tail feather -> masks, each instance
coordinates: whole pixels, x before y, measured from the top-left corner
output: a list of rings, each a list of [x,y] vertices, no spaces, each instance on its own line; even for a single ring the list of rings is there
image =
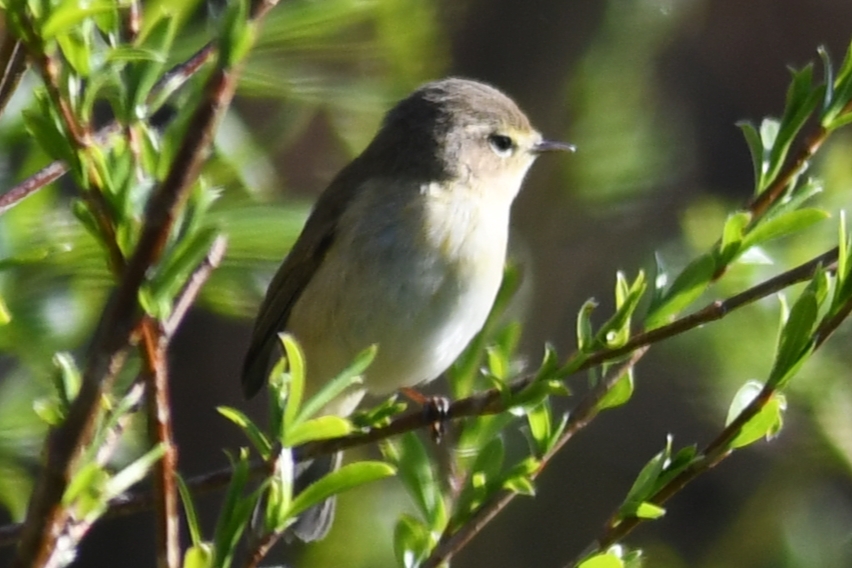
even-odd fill
[[[289,527],[284,537],[289,543],[297,539],[304,542],[310,542],[323,539],[327,535],[333,521],[336,507],[336,498],[332,497],[310,508],[301,514],[293,525]],[[342,459],[342,451],[332,454],[315,458],[299,466],[295,475],[294,490],[294,495],[297,495],[324,476],[340,468]]]

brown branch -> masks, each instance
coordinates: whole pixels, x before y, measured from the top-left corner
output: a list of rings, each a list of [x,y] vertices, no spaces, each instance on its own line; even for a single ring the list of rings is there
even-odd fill
[[[541,460],[538,469],[529,476],[534,480],[542,473],[551,460],[565,444],[590,423],[600,410],[598,405],[602,399],[624,375],[632,369],[650,348],[646,346],[636,350],[629,359],[608,372],[606,376],[585,396],[570,414],[565,430],[553,447]],[[423,568],[435,568],[449,562],[455,554],[465,546],[519,494],[508,490],[500,490],[476,511],[473,516],[460,527],[448,526],[430,555],[419,567]]]
[[[732,452],[730,445],[746,424],[760,412],[771,401],[778,391],[777,384],[766,383],[755,397],[702,451],[696,459],[656,492],[648,501],[657,505],[663,505],[689,483],[727,458]],[[616,512],[606,524],[603,534],[574,561],[568,568],[575,566],[590,554],[605,550],[624,538],[645,520],[635,516],[620,518]],[[814,351],[822,346],[826,340],[852,312],[852,298],[846,302],[833,314],[826,318],[814,332],[812,338]],[[836,258],[836,248],[833,252]]]
[[[176,478],[175,474],[178,457],[177,447],[174,441],[171,414],[168,377],[167,354],[168,341],[156,321],[147,316],[142,326],[141,340],[145,369],[144,376],[147,393],[146,399],[149,442],[152,446],[161,445],[164,449],[164,454],[154,467],[155,518],[157,525],[157,567],[162,568],[178,568],[180,561],[179,520]]]
[[[27,517],[13,566],[19,568],[43,565],[58,536],[54,530],[65,515],[60,502],[72,475],[76,458],[90,436],[90,431],[104,384],[120,367],[130,337],[140,318],[138,295],[148,270],[159,258],[172,225],[198,174],[219,119],[232,98],[236,83],[236,74],[230,70],[218,69],[209,77],[204,97],[190,120],[186,135],[166,178],[153,195],[147,207],[144,225],[137,246],[125,269],[121,283],[112,300],[105,310],[93,340],[80,391],[63,425],[48,436],[44,472],[38,480],[29,505]]]
[[[161,77],[155,84],[148,99],[149,104],[155,100],[166,96],[179,88],[202,68],[213,56],[216,52],[216,42],[210,41],[193,54],[189,59],[174,66]],[[58,159],[0,196],[0,216],[28,196],[67,173],[69,167]],[[94,136],[96,145],[103,142],[107,136],[119,131],[117,123],[112,122],[99,130]],[[266,1],[256,2],[252,17],[256,19],[266,14],[275,3]]]
[[[184,287],[178,295],[168,319],[162,325],[165,338],[171,338],[191,306],[193,305],[198,294],[210,275],[219,265],[225,253],[227,246],[227,237],[219,234],[214,241],[206,256],[189,277]]]
[[[833,249],[814,259],[723,301],[714,302],[702,310],[654,330],[637,334],[626,343],[632,349],[640,349],[709,322],[716,320],[739,308],[775,293],[785,287],[809,279],[818,266],[830,264],[836,259],[837,249]],[[430,426],[434,419],[415,409],[395,418],[389,425],[339,438],[309,443],[294,449],[294,458],[300,461],[313,457],[385,439],[405,432]],[[454,402],[448,409],[448,420],[499,412],[505,409],[500,396],[495,390],[488,390]],[[110,517],[131,514],[150,509],[153,505],[153,496],[144,491],[113,502],[106,516]],[[600,394],[592,391],[577,405],[565,430],[573,435],[588,423]],[[225,468],[189,480],[187,484],[196,491],[204,492],[218,489],[230,482],[231,468]],[[578,371],[624,356],[623,348],[598,351],[588,356]],[[0,545],[15,541],[21,533],[21,525],[10,525],[0,528]],[[532,382],[533,377],[523,377],[512,382],[511,391],[516,394]],[[266,468],[263,463],[252,465],[252,473],[258,475]],[[597,388],[604,389],[608,382],[602,381]]]
[[[173,67],[160,78],[153,88],[148,99],[149,102],[165,93],[171,93],[180,87],[204,65],[208,62],[215,52],[215,44],[211,42],[200,49],[186,61]],[[25,198],[64,175],[68,170],[68,166],[58,159],[0,196],[0,216],[19,203]],[[114,134],[121,131],[116,122],[112,122],[99,130],[94,136],[94,144],[100,144],[104,143]]]
[[[768,210],[778,199],[782,197],[787,186],[798,176],[806,170],[810,161],[827,138],[831,132],[820,126],[806,138],[801,150],[788,168],[748,204],[747,209],[753,215],[752,224]]]
[[[787,186],[798,176],[805,171],[813,157],[828,137],[832,131],[819,125],[815,131],[809,134],[805,139],[799,154],[791,161],[790,165],[775,179],[773,183],[756,196],[746,208],[753,216],[752,223],[766,212],[772,204],[782,197]],[[841,110],[838,117],[852,112],[852,99]]]
[[[30,59],[41,75],[46,91],[54,106],[58,110],[68,135],[78,148],[88,148],[92,142],[91,131],[79,123],[70,104],[62,94],[59,85],[59,65],[55,58],[51,57],[47,52],[43,38],[39,35],[31,18],[24,8],[13,14],[19,24],[23,37],[20,38],[27,47]]]
[[[50,164],[0,196],[0,215],[2,215],[29,196],[49,184],[58,179],[68,171],[68,167],[61,161],[55,161]]]
[[[814,349],[819,348],[836,330],[839,326],[852,312],[852,298],[848,298],[846,302],[839,307],[836,312],[822,322],[814,335]]]
[[[257,568],[276,543],[281,539],[283,533],[279,532],[266,533],[251,549],[242,568]]]
[[[209,252],[190,276],[178,297],[167,323],[162,326],[151,317],[144,318],[141,327],[141,349],[145,367],[144,377],[148,395],[146,399],[147,403],[149,442],[152,447],[161,446],[165,449],[162,459],[158,461],[154,469],[155,516],[157,523],[157,563],[159,568],[177,568],[180,563],[180,522],[176,476],[178,457],[177,446],[174,441],[169,390],[167,355],[169,340],[212,271],[218,264],[225,250],[226,240],[224,236],[218,236],[214,241]]]

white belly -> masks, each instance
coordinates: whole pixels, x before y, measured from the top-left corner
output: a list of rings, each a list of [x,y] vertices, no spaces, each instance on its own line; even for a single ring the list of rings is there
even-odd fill
[[[358,353],[372,344],[378,344],[377,357],[365,374],[364,389],[328,412],[349,414],[365,391],[382,394],[435,379],[448,368],[484,324],[501,282],[507,236],[508,210],[487,212],[476,208],[441,208],[439,223],[430,234],[415,241],[400,238],[399,229],[391,224],[374,223],[376,229],[361,240],[344,235],[337,241],[295,305],[286,327],[301,342],[306,355],[309,392],[314,391],[348,365]],[[463,232],[446,231],[442,227],[465,227]],[[454,213],[465,216],[461,223],[451,217]],[[360,229],[353,234],[365,235]]]

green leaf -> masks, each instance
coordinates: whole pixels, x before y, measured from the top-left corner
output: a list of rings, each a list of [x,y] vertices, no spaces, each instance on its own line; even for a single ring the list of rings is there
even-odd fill
[[[420,513],[425,518],[432,529],[440,532],[447,523],[447,510],[440,482],[427,452],[421,441],[416,434],[409,432],[399,437],[398,441],[382,445],[386,456],[396,465],[399,477]]]
[[[558,356],[554,347],[547,342],[544,347],[544,353],[541,364],[536,374],[534,382],[548,381],[553,380],[559,380],[564,377],[560,371],[561,367]]]
[[[531,496],[535,496],[535,487],[532,476],[541,469],[541,461],[535,458],[528,456],[510,468],[508,472],[504,475],[504,479],[501,488],[524,495]]]
[[[38,398],[33,401],[33,410],[38,417],[49,426],[58,426],[65,420],[65,411],[60,406],[58,400],[45,398]]]
[[[272,448],[272,444],[264,432],[258,427],[253,422],[246,414],[239,410],[231,407],[221,406],[216,408],[220,414],[241,428],[245,435],[263,458],[266,459],[271,455]]]
[[[490,484],[495,480],[499,478],[505,457],[505,449],[503,440],[499,436],[491,439],[480,451],[474,463],[473,472],[484,474],[486,482]]]
[[[532,449],[536,456],[541,457],[550,449],[552,417],[549,401],[545,400],[542,403],[529,410],[526,415]]]
[[[503,481],[502,488],[521,495],[530,496],[535,496],[535,485],[529,477],[519,476],[512,476],[507,478]]]
[[[215,555],[211,544],[207,542],[197,543],[189,547],[184,555],[182,568],[213,568]]]
[[[793,210],[773,217],[759,223],[744,237],[743,249],[762,244],[773,239],[799,232],[824,220],[830,216],[826,211],[812,208]]]
[[[656,305],[652,307],[646,321],[646,328],[650,330],[661,326],[669,322],[671,318],[699,298],[709,285],[716,271],[716,263],[712,255],[704,254],[689,264],[678,276]]]
[[[102,466],[95,462],[88,462],[79,469],[72,477],[63,495],[62,502],[65,506],[73,508],[78,518],[93,521],[100,516],[107,506],[107,501],[104,497],[104,488],[108,482],[109,475]]]
[[[821,125],[828,130],[836,129],[852,120],[852,112],[840,114],[852,98],[852,42],[850,44],[841,67],[829,89],[826,96],[826,101],[831,101],[824,108],[821,118]],[[826,76],[829,81],[831,64],[826,52],[824,59],[826,63]]]
[[[634,391],[634,380],[633,369],[631,366],[615,383],[613,387],[606,392],[597,404],[598,410],[617,407],[622,405],[629,401]]]
[[[642,519],[647,519],[651,520],[659,518],[665,515],[665,509],[655,504],[648,502],[642,502],[637,508],[635,512],[635,516]]]
[[[679,449],[674,456],[668,459],[668,463],[666,464],[662,473],[658,476],[657,483],[657,488],[661,487],[673,479],[694,462],[698,453],[696,444]]]
[[[108,480],[104,488],[104,496],[107,500],[111,500],[125,492],[132,486],[146,478],[146,477],[154,465],[165,453],[166,449],[164,444],[160,443],[134,461]]]
[[[726,427],[753,401],[764,388],[763,383],[753,380],[749,380],[737,391],[729,407],[725,423]]]
[[[594,350],[596,346],[595,341],[595,336],[591,320],[591,314],[598,304],[592,299],[588,299],[581,307],[577,316],[577,332],[578,350],[584,353],[589,352]]]
[[[162,73],[175,33],[175,20],[168,17],[162,17],[148,28],[137,41],[137,53],[143,51],[158,55],[136,60],[133,65],[129,66],[126,75],[126,100],[124,104],[126,110],[130,115],[122,118],[127,121],[144,118],[138,114],[145,111],[149,104],[152,109],[157,109],[164,101],[165,93],[157,94],[151,99],[152,89]]]
[[[281,533],[295,520],[288,515],[293,498],[293,486],[295,475],[295,466],[292,451],[284,447],[275,458],[273,473],[268,479],[266,487],[264,518],[264,529],[271,533]]]
[[[78,394],[82,381],[82,376],[71,354],[64,352],[57,352],[53,358],[53,364],[59,371],[55,384],[62,408],[67,409]]]
[[[617,556],[611,553],[600,553],[583,560],[578,566],[578,568],[625,568],[624,562]]]
[[[847,230],[846,218],[845,211],[841,211],[840,216],[838,242],[838,255],[836,275],[837,280],[834,290],[834,296],[832,300],[830,314],[836,314],[852,297],[852,254],[852,240]]]
[[[248,2],[244,0],[239,0],[229,3],[227,12],[222,22],[223,26],[219,42],[220,64],[222,68],[231,68],[243,60],[254,43],[256,34],[256,24],[248,19]]]
[[[224,497],[214,534],[214,550],[223,557],[217,557],[217,563],[221,566],[229,566],[231,558],[236,550],[237,544],[254,510],[258,497],[258,490],[247,496],[243,494],[250,477],[250,467],[247,450],[243,447],[236,458],[229,454],[232,470],[231,479]]]
[[[283,446],[291,448],[312,441],[342,437],[349,434],[353,431],[353,425],[346,419],[332,415],[327,415],[300,422],[284,433]]]
[[[72,84],[82,78],[88,78],[92,73],[92,65],[94,58],[88,39],[76,33],[65,35],[61,35],[57,38],[57,42],[61,48],[62,54],[77,74],[69,76],[68,81]],[[72,93],[79,90],[75,88],[67,89]],[[72,100],[72,106],[76,107]]]
[[[191,492],[184,479],[180,474],[176,474],[175,478],[183,506],[187,526],[188,526],[193,547],[203,546],[201,528]]]
[[[107,62],[155,62],[160,64],[164,64],[168,61],[164,53],[158,50],[142,47],[136,47],[125,45],[119,45],[110,49],[106,56]]]
[[[531,408],[541,404],[548,396],[567,396],[571,394],[565,383],[560,380],[555,380],[551,379],[531,383],[525,388],[514,395],[506,401],[507,406],[512,409],[518,409]],[[562,374],[562,368],[558,372]]]
[[[431,531],[420,521],[407,514],[401,514],[394,531],[394,551],[398,565],[407,568],[416,568],[426,559],[436,543]]]
[[[623,517],[636,515],[638,508],[650,498],[658,486],[658,480],[668,464],[671,454],[672,437],[668,436],[666,440],[666,445],[662,451],[657,454],[647,462],[638,475],[619,509],[619,516]]]
[[[622,272],[618,271],[617,275],[616,292],[616,312],[598,331],[595,345],[613,348],[623,345],[630,338],[630,326],[631,318],[637,307],[646,289],[644,272],[640,271],[636,279],[632,284],[628,284]]]
[[[83,465],[74,474],[63,495],[62,504],[70,506],[84,494],[94,494],[101,495],[104,483],[108,480],[107,474],[98,463],[90,462]]]
[[[763,189],[761,185],[764,150],[760,135],[756,127],[751,123],[747,121],[741,121],[736,124],[741,130],[744,136],[752,158],[753,167],[755,194],[759,193]]]
[[[504,386],[510,375],[510,363],[506,354],[502,349],[496,346],[489,346],[486,350],[488,369],[492,377],[496,379],[495,384]]]
[[[183,238],[179,246],[163,262],[162,267],[150,282],[149,289],[155,302],[171,304],[185,285],[189,277],[204,260],[216,239],[220,237],[217,229],[211,228],[206,228]]]
[[[350,421],[354,424],[356,428],[375,428],[385,426],[394,418],[406,410],[408,406],[405,402],[398,400],[397,395],[395,394],[376,406],[358,411],[350,417]]]
[[[301,408],[306,377],[306,371],[303,351],[294,337],[286,333],[280,333],[279,338],[289,372],[289,382],[283,416],[283,426],[282,439],[287,436],[288,431],[296,426],[299,412]]]
[[[774,181],[784,164],[790,147],[798,133],[811,115],[819,106],[824,96],[825,90],[825,85],[813,86],[813,67],[811,63],[800,70],[792,72],[793,76],[787,95],[787,103],[775,144],[772,148],[770,160],[771,165],[767,177],[768,182]]]
[[[776,392],[754,417],[746,422],[728,446],[733,449],[749,445],[762,438],[770,440],[776,436],[783,426],[783,414],[786,409],[786,398],[780,393]],[[742,405],[745,400],[738,400],[740,394],[739,392],[733,404]],[[729,409],[729,418],[732,414]],[[734,416],[740,415],[738,411]]]
[[[27,129],[45,153],[53,159],[61,160],[69,164],[73,164],[77,162],[75,153],[68,142],[68,138],[55,121],[51,121],[48,117],[53,118],[54,114],[42,104],[42,112],[23,110],[22,115]]]
[[[773,367],[767,383],[774,388],[782,388],[804,362],[812,350],[815,344],[814,329],[819,313],[819,307],[825,297],[827,285],[825,271],[819,271],[802,293],[793,306],[780,334],[779,343]]]
[[[312,506],[318,504],[332,496],[361,485],[391,476],[396,473],[396,469],[385,462],[373,461],[363,461],[345,465],[339,469],[328,474],[312,484],[294,498],[288,516],[292,518],[297,516]]]
[[[50,12],[41,29],[41,37],[46,41],[61,33],[65,33],[85,20],[98,14],[114,10],[116,6],[114,0],[89,0],[85,2],[62,2]]]
[[[751,219],[751,213],[744,211],[738,211],[728,217],[725,223],[720,247],[718,257],[718,263],[723,266],[729,264],[733,259],[737,257],[744,248],[743,242],[745,231]]]
[[[321,409],[341,395],[348,389],[363,382],[362,375],[375,358],[377,351],[377,345],[372,345],[357,355],[353,362],[335,378],[324,385],[318,393],[304,404],[295,421],[297,424],[318,413]]]

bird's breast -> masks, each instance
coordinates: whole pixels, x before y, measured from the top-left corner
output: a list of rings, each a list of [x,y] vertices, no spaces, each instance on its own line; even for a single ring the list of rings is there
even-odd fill
[[[508,208],[488,207],[473,199],[456,199],[444,193],[423,194],[423,199],[400,210],[392,203],[373,203],[369,214],[357,215],[359,225],[346,227],[294,308],[288,326],[305,345],[310,382],[312,369],[325,380],[338,372],[364,348],[378,343],[378,355],[365,375],[365,388],[379,394],[431,380],[445,371],[484,324],[502,279],[508,229]]]

